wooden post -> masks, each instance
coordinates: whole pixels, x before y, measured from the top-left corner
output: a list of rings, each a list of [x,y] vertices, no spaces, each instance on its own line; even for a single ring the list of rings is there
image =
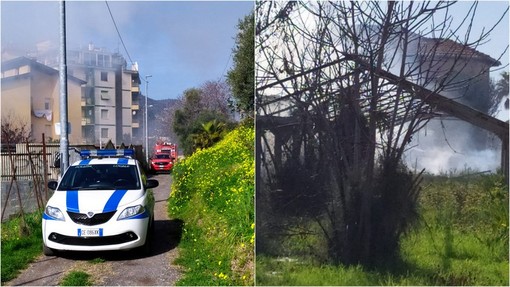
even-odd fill
[[[43,164],[43,177],[44,185],[45,197],[45,201],[49,200],[48,195],[48,165],[45,140],[45,135],[43,132],[42,137],[42,142],[43,148],[42,146]]]

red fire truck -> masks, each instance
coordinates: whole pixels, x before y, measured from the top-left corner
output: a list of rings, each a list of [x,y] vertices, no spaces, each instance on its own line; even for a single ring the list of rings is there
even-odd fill
[[[168,142],[158,141],[154,147],[152,156],[150,160],[150,169],[154,172],[169,172],[172,170],[174,163],[177,158],[177,145]]]
[[[158,141],[154,147],[154,154],[165,153],[170,154],[170,155],[174,160],[177,159],[177,145],[172,143],[166,142]]]

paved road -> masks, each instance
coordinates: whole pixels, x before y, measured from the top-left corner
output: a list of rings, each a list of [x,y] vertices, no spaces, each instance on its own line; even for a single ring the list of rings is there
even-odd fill
[[[178,253],[176,248],[179,243],[182,225],[181,221],[169,219],[167,215],[167,200],[170,193],[171,177],[167,174],[162,174],[152,177],[159,181],[160,185],[154,191],[156,203],[155,208],[155,235],[152,242],[153,249],[151,255],[147,257],[137,257],[131,252],[71,252],[61,253],[58,257],[42,255],[15,279],[4,284],[8,286],[21,285],[34,285],[39,286],[58,285],[61,279],[70,271],[84,271],[91,275],[94,285],[111,286],[172,286],[179,278],[181,273],[178,266],[172,264]]]

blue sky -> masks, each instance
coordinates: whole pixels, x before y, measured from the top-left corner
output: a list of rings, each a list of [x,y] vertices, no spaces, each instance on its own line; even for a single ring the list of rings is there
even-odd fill
[[[508,11],[502,20],[495,29],[491,32],[491,36],[484,41],[485,42],[476,49],[496,59],[500,57],[501,66],[490,75],[495,78],[500,78],[499,75],[504,70],[508,71],[509,55],[508,49],[510,32],[509,16]],[[503,15],[505,11],[509,6],[510,1],[479,1],[470,36],[471,40],[476,39],[482,32],[492,28]],[[467,14],[473,1],[460,1],[448,12],[455,16],[452,26],[457,25],[463,20],[462,16]],[[459,35],[464,35],[466,31],[465,27],[470,23],[464,23],[464,29],[459,30]]]
[[[248,1],[196,1],[190,2],[180,1],[107,1],[131,60],[138,63],[141,77],[152,75],[149,79],[149,97],[155,99],[177,98],[188,88],[199,87],[206,81],[223,79],[232,64],[231,51],[234,46],[238,22],[253,10],[254,4]],[[2,47],[9,46],[28,51],[33,51],[37,43],[46,42],[51,46],[58,47],[59,39],[59,1],[38,2],[18,1],[5,1],[1,0],[1,27]],[[110,51],[119,51],[130,62],[116,31],[105,1],[66,1],[67,50],[86,46],[90,43]]]
[[[140,76],[151,75],[149,87],[149,97],[156,99],[177,98],[188,88],[198,87],[208,80],[217,80],[223,78],[232,64],[231,54],[237,29],[238,21],[254,9],[253,1],[143,1],[108,1],[109,5],[131,59],[139,64]],[[59,41],[59,1],[40,2],[22,1],[7,1],[1,0],[1,33],[2,47],[9,45],[28,50],[35,50],[35,44],[47,41],[57,48]],[[122,53],[129,62],[104,1],[67,1],[67,49],[83,47],[92,42],[95,46]],[[488,28],[494,24],[508,6],[509,1],[480,1],[472,35],[480,32],[483,27]],[[494,31],[488,42],[477,49],[495,58],[499,57],[509,43],[509,23],[507,14],[503,22]],[[461,21],[463,15],[467,13],[470,2],[462,1],[451,11],[455,16],[454,22]],[[508,65],[509,55],[507,50],[501,60],[503,66]],[[502,70],[492,73],[492,77],[498,77]]]

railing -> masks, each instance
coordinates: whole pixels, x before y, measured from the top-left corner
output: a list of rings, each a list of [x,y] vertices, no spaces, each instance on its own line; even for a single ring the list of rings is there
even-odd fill
[[[60,169],[52,167],[54,159],[54,154],[59,151],[59,145],[47,145],[45,153],[43,155],[42,144],[29,146],[30,151],[27,150],[26,145],[22,144],[16,146],[16,152],[4,152],[0,153],[1,181],[10,181],[15,174],[17,180],[31,180],[35,176],[42,177],[46,173],[49,178],[57,179]]]
[[[43,154],[43,144],[39,143],[30,143],[27,150],[27,144],[17,144],[15,150],[13,148],[11,152],[5,151],[0,152],[0,169],[1,181],[11,181],[11,180],[15,174],[17,180],[31,180],[35,177],[43,177],[46,169],[48,179],[57,179],[60,173],[60,168],[53,167],[55,158],[55,154],[60,152],[59,144],[52,143],[44,145],[45,152]],[[132,147],[137,153],[136,157],[141,163],[145,157],[141,153],[143,148],[140,146],[134,146]],[[69,147],[79,150],[86,149],[97,149],[97,147],[93,145],[88,145],[73,145]]]
[[[82,126],[86,125],[90,125],[94,124],[94,119],[92,118],[86,117],[82,117],[82,121],[81,124]]]

